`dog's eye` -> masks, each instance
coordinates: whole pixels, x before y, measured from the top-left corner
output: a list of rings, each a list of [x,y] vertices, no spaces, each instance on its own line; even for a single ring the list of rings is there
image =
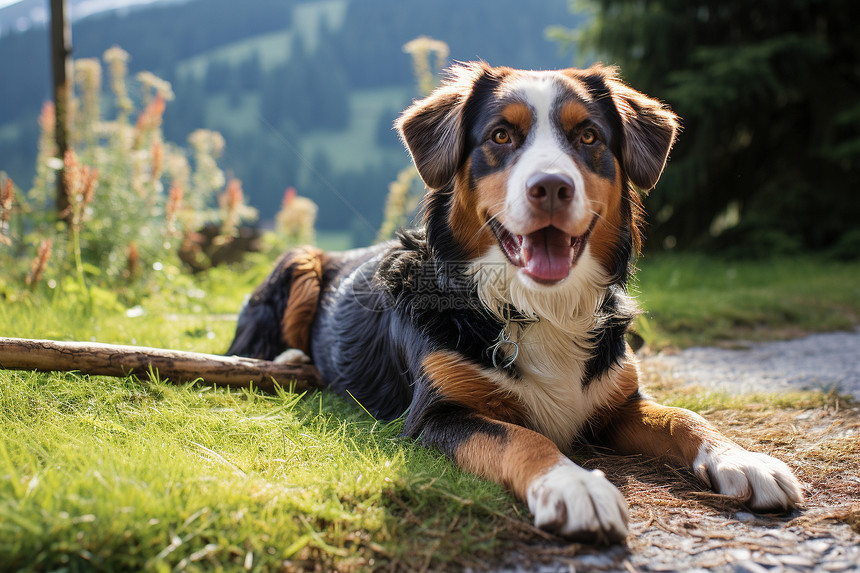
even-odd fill
[[[501,145],[507,144],[511,142],[511,138],[509,134],[506,130],[502,129],[498,129],[492,133],[492,139],[494,143]]]
[[[589,128],[583,131],[580,136],[580,140],[583,144],[588,145],[593,144],[597,139],[597,135],[594,130]]]

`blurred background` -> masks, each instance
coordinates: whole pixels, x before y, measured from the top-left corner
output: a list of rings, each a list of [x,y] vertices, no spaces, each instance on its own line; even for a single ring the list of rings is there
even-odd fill
[[[391,128],[397,113],[423,92],[418,64],[435,73],[443,62],[481,58],[493,64],[536,69],[583,66],[595,61],[619,65],[627,83],[666,102],[682,117],[684,128],[663,178],[648,199],[647,250],[701,250],[734,256],[757,257],[815,251],[840,259],[860,257],[860,100],[860,4],[854,0],[661,0],[522,1],[516,0],[242,0],[69,0],[74,58],[106,69],[76,68],[79,117],[86,115],[86,89],[96,90],[92,138],[106,137],[97,123],[123,115],[106,51],[118,45],[125,53],[133,122],[155,91],[164,99],[160,127],[165,145],[189,146],[189,136],[202,128],[219,132],[224,139],[211,150],[226,181],[239,180],[248,206],[258,211],[257,225],[272,227],[288,190],[317,204],[316,235],[339,247],[366,245],[376,239],[386,213],[386,196],[410,161]],[[0,168],[24,191],[39,177],[40,114],[51,95],[48,0],[0,1]],[[192,164],[197,142],[185,152]],[[167,172],[161,192],[172,186]],[[423,45],[407,44],[425,36]],[[157,77],[135,75],[146,70]]]

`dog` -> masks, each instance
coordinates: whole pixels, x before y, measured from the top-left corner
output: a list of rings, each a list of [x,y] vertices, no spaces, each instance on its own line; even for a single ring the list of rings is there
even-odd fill
[[[455,64],[440,87],[405,110],[395,124],[427,189],[423,202],[423,224],[417,229],[400,232],[396,240],[368,248],[330,254],[308,246],[288,251],[243,307],[229,354],[267,359],[310,360],[318,367],[327,387],[384,420],[405,416],[404,433],[446,454],[465,470],[502,484],[528,505],[537,527],[577,541],[619,543],[628,534],[626,500],[601,472],[584,470],[566,455],[578,440],[619,453],[661,458],[688,469],[718,493],[740,499],[755,511],[788,511],[803,502],[801,485],[783,461],[743,449],[692,411],[658,405],[639,390],[637,360],[624,336],[638,312],[626,286],[640,247],[641,193],[655,187],[679,128],[679,119],[665,105],[623,84],[615,68],[596,65],[584,70],[524,71],[478,63]]]

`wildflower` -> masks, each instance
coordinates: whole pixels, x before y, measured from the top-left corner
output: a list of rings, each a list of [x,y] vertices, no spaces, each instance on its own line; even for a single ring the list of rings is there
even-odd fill
[[[317,205],[310,199],[298,196],[295,188],[291,187],[286,190],[282,203],[282,209],[276,216],[276,223],[278,231],[284,235],[289,243],[296,244],[312,242],[313,238],[313,231],[318,209]]]
[[[12,207],[14,199],[14,190],[12,178],[7,178],[0,188],[0,244],[11,245],[11,239],[9,235],[9,231]]]
[[[64,218],[71,214],[72,218],[72,224],[79,232],[84,221],[87,208],[93,201],[98,179],[98,170],[86,165],[80,164],[74,151],[70,149],[66,153],[64,159],[64,173],[70,213],[66,212],[61,214]]]
[[[145,135],[157,129],[161,126],[166,105],[165,100],[159,93],[144,109],[139,116],[135,128],[134,148],[139,148]]]
[[[43,105],[38,121],[40,129],[36,166],[36,172],[32,188],[29,196],[37,204],[47,208],[49,198],[53,198],[53,186],[55,179],[55,169],[62,166],[59,160],[60,166],[51,165],[57,162],[54,134],[55,128],[55,107],[53,102],[46,101]]]
[[[135,76],[141,85],[143,93],[143,102],[146,106],[151,100],[153,90],[158,97],[160,97],[168,102],[175,98],[171,83],[160,78],[154,74],[148,71],[142,71]]]
[[[116,99],[116,105],[119,111],[118,121],[124,124],[133,108],[132,100],[128,97],[125,81],[127,73],[127,63],[129,59],[129,54],[117,46],[114,46],[103,53],[103,59],[108,65],[111,77],[111,87]]]
[[[166,173],[173,182],[174,185],[178,185],[182,189],[187,189],[190,181],[190,167],[187,159],[184,154],[180,153],[171,152],[166,155],[165,168]]]
[[[163,146],[160,140],[156,140],[152,142],[151,151],[152,158],[151,181],[157,181],[161,176],[163,160]]]
[[[183,201],[183,188],[178,182],[174,180],[169,190],[167,202],[165,208],[165,215],[168,234],[173,235],[178,234],[177,222],[179,213],[182,209]]]
[[[98,170],[87,166],[83,166],[82,171],[83,190],[82,195],[82,204],[84,208],[92,204],[94,197],[95,189],[97,184]]]
[[[204,212],[207,205],[218,189],[222,188],[226,182],[223,171],[218,167],[216,160],[222,153],[225,145],[224,139],[218,132],[202,129],[197,129],[189,135],[188,140],[194,151],[194,173],[191,180],[192,184],[186,196],[187,203],[198,213]]]
[[[384,240],[390,238],[398,228],[405,223],[407,214],[414,208],[410,203],[410,192],[417,177],[417,171],[411,166],[400,171],[396,181],[389,183],[389,192],[386,201],[383,223],[378,233],[378,240]]]
[[[435,85],[435,76],[430,61],[431,55],[436,54],[435,70],[440,70],[444,67],[450,52],[449,46],[445,42],[425,36],[421,36],[409,42],[403,46],[403,51],[411,55],[413,60],[413,68],[418,84],[419,92],[427,95],[432,91]]]
[[[131,169],[129,176],[130,186],[141,199],[145,199],[147,195],[147,191],[144,185],[144,177],[145,165],[147,157],[145,152],[132,152],[129,161]]]
[[[82,113],[78,114],[78,120],[79,130],[85,143],[89,146],[95,146],[95,126],[99,119],[99,99],[101,90],[102,69],[99,60],[92,58],[86,58],[75,61],[75,81],[81,87],[82,97]]]
[[[215,131],[203,129],[197,129],[188,136],[188,140],[197,153],[205,153],[217,159],[223,152],[225,145],[225,141],[222,135]]]
[[[51,239],[44,239],[41,243],[38,249],[37,256],[32,262],[30,272],[26,278],[26,284],[34,289],[41,279],[44,271],[51,257],[52,243]]]
[[[48,133],[53,137],[55,126],[55,104],[51,101],[45,101],[38,119],[38,123],[42,131]]]
[[[256,210],[244,204],[244,193],[243,193],[240,180],[233,178],[228,183],[224,192],[219,198],[219,205],[221,212],[222,219],[221,232],[222,236],[234,236],[243,220],[248,220],[256,218]]]
[[[294,187],[290,187],[286,189],[284,196],[282,200],[282,210],[287,210],[295,200],[297,196],[297,192]]]

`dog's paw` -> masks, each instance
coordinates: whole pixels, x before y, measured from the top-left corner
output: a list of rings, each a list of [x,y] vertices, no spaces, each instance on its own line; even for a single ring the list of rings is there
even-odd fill
[[[276,356],[273,362],[280,363],[311,363],[311,358],[302,351],[298,349],[289,349]]]
[[[800,483],[785,463],[768,455],[749,451],[737,446],[720,448],[703,445],[694,462],[693,469],[697,476],[708,484],[718,493],[743,500],[755,511],[786,511],[799,505],[803,502],[802,488]]]
[[[602,472],[585,470],[565,458],[531,482],[527,494],[528,505],[535,518],[535,526],[574,540],[603,543],[621,542],[626,536],[628,519],[627,504],[618,489],[607,480]]]

